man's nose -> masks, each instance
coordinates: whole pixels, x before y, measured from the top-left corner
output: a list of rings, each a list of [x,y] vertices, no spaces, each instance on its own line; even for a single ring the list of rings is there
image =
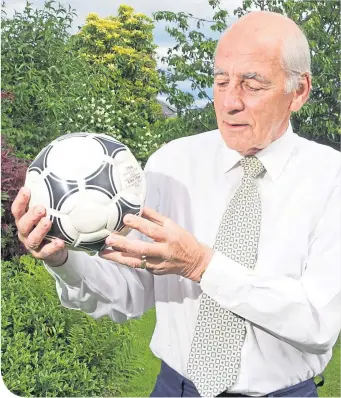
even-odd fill
[[[240,89],[238,86],[229,84],[227,88],[225,89],[224,94],[223,102],[224,110],[228,113],[233,113],[241,111],[244,109],[244,104],[242,100]]]

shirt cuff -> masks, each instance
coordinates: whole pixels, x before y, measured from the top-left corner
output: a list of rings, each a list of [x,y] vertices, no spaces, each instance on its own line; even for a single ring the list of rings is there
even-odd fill
[[[250,269],[236,262],[225,255],[218,251],[214,251],[212,258],[203,275],[201,280],[200,285],[204,293],[205,293],[230,310],[245,302],[245,297],[248,297],[252,284],[250,283],[255,274],[253,269]]]
[[[86,265],[89,256],[87,253],[80,251],[76,251],[68,250],[68,259],[62,266],[50,267],[45,261],[44,264],[47,269],[52,276],[57,276],[57,279],[62,279],[67,285],[72,286],[77,286],[83,278],[85,273]]]

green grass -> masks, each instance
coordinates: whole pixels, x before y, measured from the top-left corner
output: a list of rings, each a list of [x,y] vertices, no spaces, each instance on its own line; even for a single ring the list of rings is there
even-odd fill
[[[139,320],[130,321],[131,330],[139,337],[141,345],[138,361],[143,362],[144,366],[142,373],[136,376],[128,383],[123,395],[125,397],[148,397],[152,391],[158,374],[160,370],[160,360],[154,356],[149,348],[149,344],[154,330],[155,322],[155,309],[152,309]],[[340,380],[340,375],[341,371],[340,366],[340,338],[333,349],[333,356],[326,369],[324,372],[325,380],[325,385],[318,389],[319,397],[341,397]],[[315,381],[321,381],[318,376]]]
[[[155,311],[155,307],[142,316],[141,320],[134,320],[130,321],[131,330],[140,341],[140,354],[141,358],[136,358],[139,363],[143,362],[144,366],[142,373],[130,380],[125,391],[123,392],[122,396],[127,397],[149,397],[154,387],[157,376],[160,370],[161,361],[153,355],[149,347],[149,346],[154,329],[156,320]]]

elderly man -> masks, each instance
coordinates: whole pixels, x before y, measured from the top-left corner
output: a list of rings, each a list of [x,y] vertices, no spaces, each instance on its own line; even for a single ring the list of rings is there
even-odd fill
[[[340,331],[340,191],[341,161],[338,151],[302,138],[293,132],[290,125],[290,113],[298,111],[307,100],[311,86],[309,46],[306,39],[294,22],[278,14],[255,11],[242,18],[223,34],[217,46],[215,59],[214,103],[219,129],[171,142],[152,155],[146,167],[147,199],[143,217],[125,216],[125,224],[134,229],[127,239],[113,234],[107,238],[108,249],[92,257],[83,252],[67,251],[59,240],[47,244],[44,237],[50,227],[43,208],[25,212],[30,192],[23,189],[13,204],[12,211],[16,218],[20,238],[35,257],[44,259],[46,267],[56,280],[58,294],[63,305],[69,308],[77,308],[96,318],[108,315],[115,323],[138,317],[156,305],[157,322],[150,346],[154,354],[161,359],[161,368],[152,396],[317,396],[314,378],[327,366]]]

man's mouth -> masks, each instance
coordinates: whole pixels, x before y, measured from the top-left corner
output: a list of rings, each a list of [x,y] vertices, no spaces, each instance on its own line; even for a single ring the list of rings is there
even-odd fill
[[[248,126],[248,124],[234,123],[229,123],[225,121],[224,123],[230,128],[238,129],[239,128],[243,128],[247,126]]]

